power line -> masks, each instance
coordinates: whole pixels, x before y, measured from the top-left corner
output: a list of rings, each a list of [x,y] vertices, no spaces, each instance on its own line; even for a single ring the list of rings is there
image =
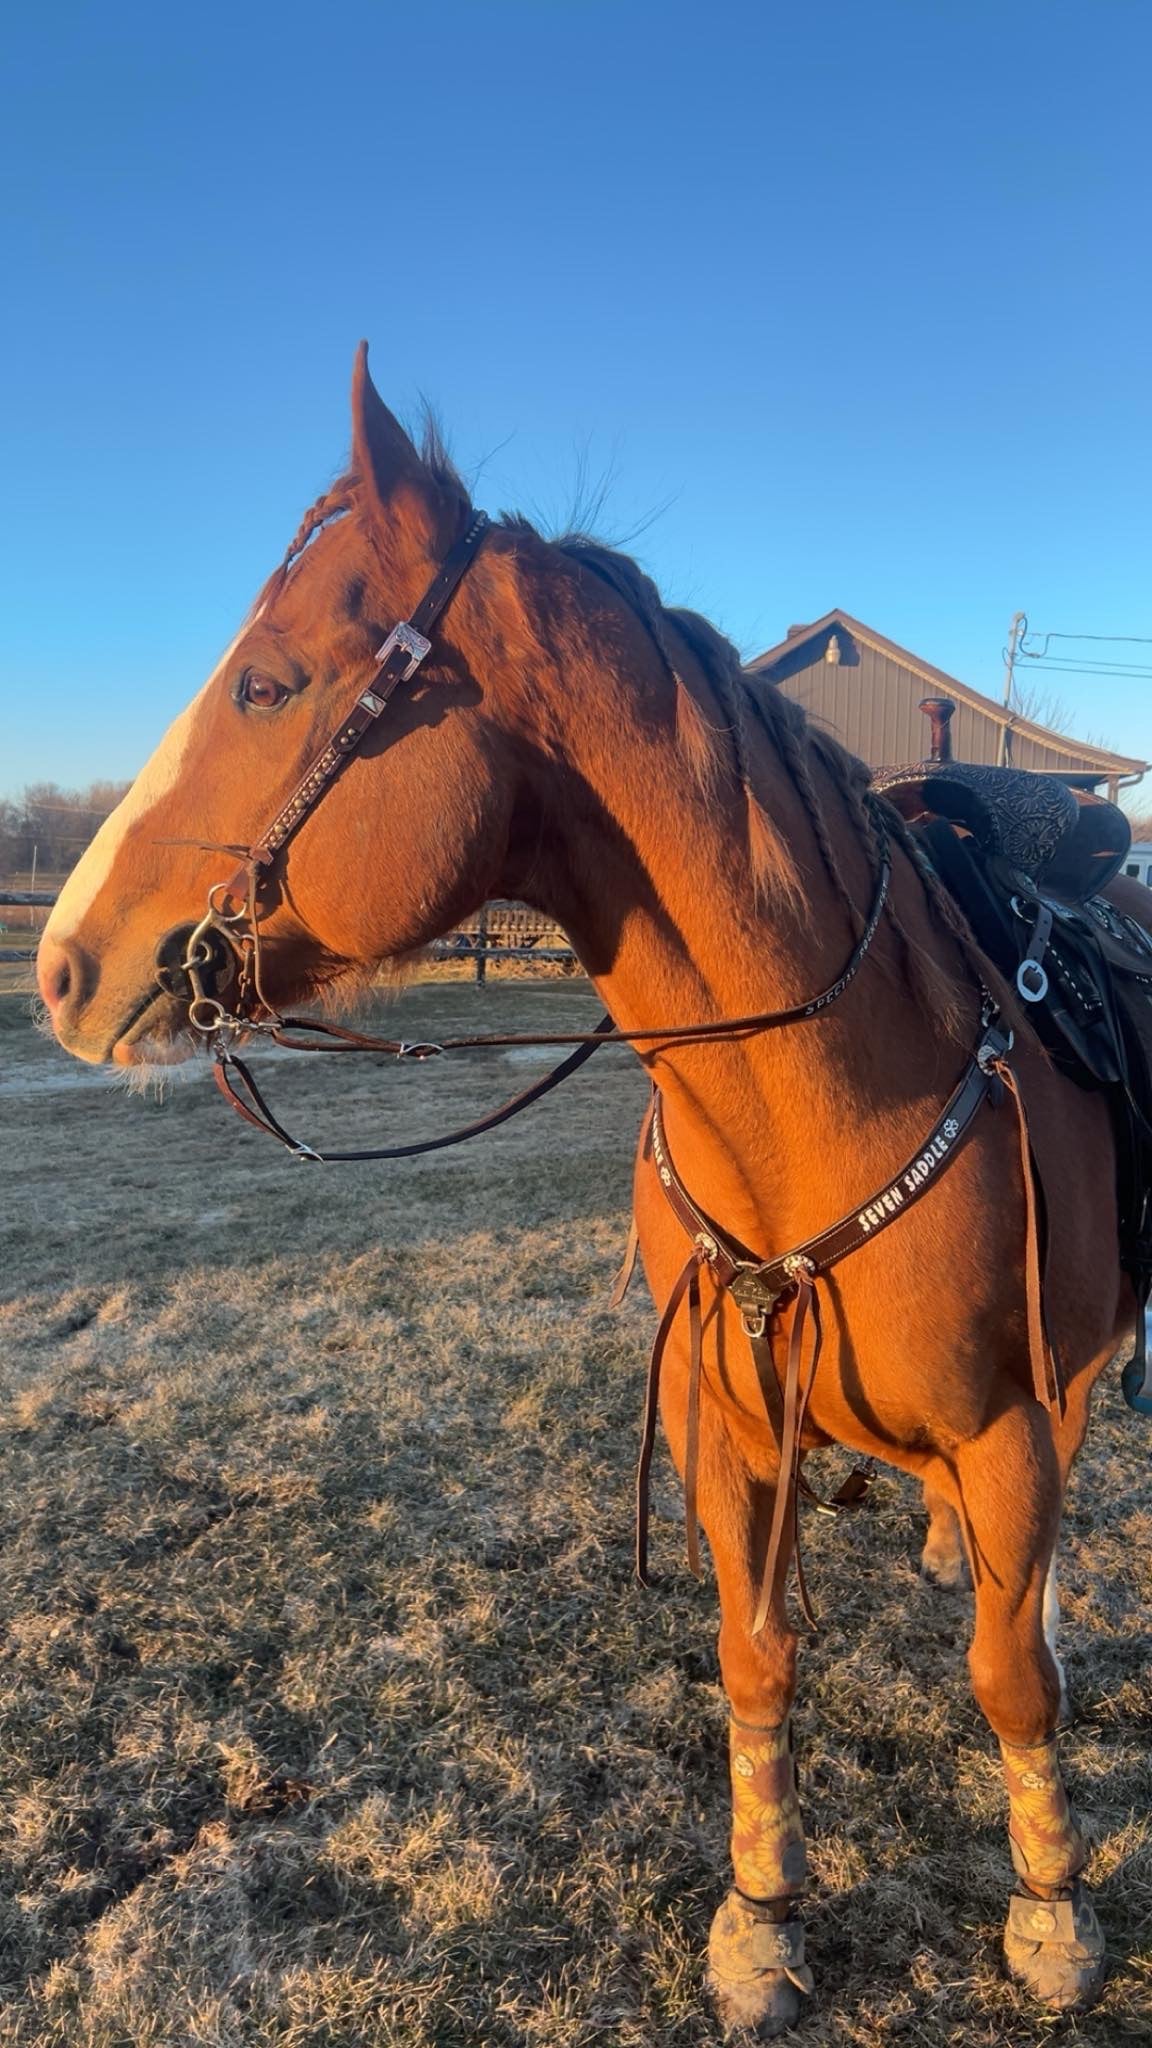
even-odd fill
[[[1042,636],[1044,644],[1039,651],[1039,658],[1045,655],[1051,641],[1056,639],[1121,644],[1139,644],[1152,645],[1152,636],[1143,636],[1116,634],[1077,633],[1051,631]],[[1038,658],[1031,650],[1022,648],[1021,651],[1029,654],[1030,658]],[[1030,630],[1025,622],[1024,637],[1028,637]]]
[[[1115,663],[1103,657],[1093,655],[1084,658],[1084,662],[1091,666],[1106,669],[1111,668],[1136,666],[1152,673],[1152,663],[1138,663],[1133,656]],[[1025,658],[1040,665],[1074,667],[1083,665],[1074,658],[1062,655],[1043,655],[1025,650]]]
[[[52,804],[33,798],[28,805],[28,814],[46,812],[76,817],[90,817],[100,823],[113,813],[97,813],[93,808],[78,804]],[[14,809],[19,807],[14,803]]]
[[[1078,675],[1117,679],[1137,679],[1146,680],[1152,677],[1152,666],[1131,666],[1122,664],[1062,662],[1059,658],[1036,659],[1033,671],[1073,676]]]

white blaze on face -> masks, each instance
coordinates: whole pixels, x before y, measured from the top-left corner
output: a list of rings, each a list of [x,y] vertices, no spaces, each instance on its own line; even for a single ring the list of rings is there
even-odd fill
[[[70,938],[79,930],[95,899],[109,877],[117,855],[131,826],[146,818],[178,781],[204,700],[248,629],[260,615],[258,611],[241,629],[198,694],[171,726],[117,808],[109,815],[67,879],[44,928],[44,935],[59,942]]]

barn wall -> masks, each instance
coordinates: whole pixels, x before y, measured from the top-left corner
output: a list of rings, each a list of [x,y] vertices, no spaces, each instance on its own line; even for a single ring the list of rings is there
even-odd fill
[[[794,658],[786,655],[773,667],[774,684],[799,703],[815,719],[876,770],[920,762],[929,753],[930,724],[919,706],[921,699],[938,693],[925,680],[901,663],[836,628],[841,655],[840,665],[828,665],[823,656],[830,632],[803,644]],[[976,708],[958,700],[951,727],[955,758],[983,764],[997,763],[1001,727]],[[1099,767],[1016,733],[1012,737],[1011,765],[1023,768],[1068,773],[1083,770],[1099,774]]]

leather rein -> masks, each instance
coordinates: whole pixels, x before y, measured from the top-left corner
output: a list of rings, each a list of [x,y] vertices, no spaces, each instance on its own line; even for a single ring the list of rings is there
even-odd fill
[[[875,807],[879,856],[872,905],[843,970],[829,986],[807,1001],[776,1011],[649,1028],[619,1029],[606,1014],[591,1032],[531,1034],[485,1033],[421,1043],[375,1037],[323,1020],[282,1017],[264,992],[260,924],[276,861],[374,727],[400,684],[410,679],[431,650],[430,635],[483,543],[490,521],[479,513],[446,557],[409,620],[398,621],[377,651],[372,679],[233,875],[209,891],[206,914],[190,931],[176,969],[157,961],[157,986],[186,1000],[189,1023],[211,1043],[217,1085],[235,1112],[301,1159],[319,1164],[409,1158],[455,1145],[499,1127],[556,1088],[605,1044],[656,1047],[735,1040],[815,1019],[850,986],[869,951],[888,900],[892,866],[882,806]],[[637,1485],[636,1571],[647,1582],[648,1493],[664,1351],[682,1304],[688,1303],[690,1351],[684,1488],[687,1549],[691,1568],[699,1573],[697,1506],[702,1382],[702,1274],[738,1307],[777,1451],[780,1470],[753,1634],[765,1624],[790,1547],[804,1613],[814,1626],[798,1548],[798,1493],[814,1498],[801,1473],[804,1427],[823,1342],[818,1284],[832,1267],[881,1233],[934,1184],[972,1134],[980,1106],[1010,1096],[1017,1112],[1026,1203],[1026,1284],[1029,1342],[1035,1397],[1049,1407],[1064,1408],[1062,1377],[1043,1320],[1042,1196],[1022,1099],[1008,1059],[1013,1033],[1000,1025],[998,1005],[984,989],[979,1041],[958,1084],[922,1146],[885,1187],[853,1213],[790,1251],[764,1261],[724,1230],[693,1200],[668,1151],[660,1096],[655,1089],[644,1136],[664,1192],[692,1247],[661,1314],[648,1371]],[[316,1053],[381,1052],[416,1061],[472,1048],[572,1047],[548,1073],[486,1115],[434,1138],[356,1150],[320,1151],[294,1136],[273,1112],[233,1040],[247,1034],[263,1035],[285,1048]],[[215,975],[229,952],[236,966],[237,994],[230,1010],[214,991]],[[858,1468],[828,1506],[853,1506],[866,1490],[871,1469]],[[782,1385],[768,1326],[788,1308]],[[635,1260],[635,1227],[613,1299],[623,1299]]]
[[[487,1033],[416,1042],[373,1037],[324,1020],[271,1017],[267,1022],[225,1018],[214,1026],[215,1081],[227,1101],[248,1123],[274,1137],[298,1159],[321,1163],[351,1163],[411,1157],[446,1148],[490,1131],[534,1104],[574,1073],[603,1045],[662,1045],[739,1039],[808,1020],[825,1011],[853,981],[870,947],[886,904],[890,880],[890,859],[885,848],[871,912],[838,979],[809,1001],[778,1011],[678,1025],[624,1030],[616,1028],[607,1012],[590,1032],[537,1034]],[[249,1067],[219,1035],[223,1029],[261,1032],[283,1048],[316,1053],[383,1052],[402,1060],[424,1060],[461,1050],[572,1046],[574,1050],[529,1087],[475,1121],[435,1137],[399,1145],[321,1152],[292,1135],[272,1112]]]

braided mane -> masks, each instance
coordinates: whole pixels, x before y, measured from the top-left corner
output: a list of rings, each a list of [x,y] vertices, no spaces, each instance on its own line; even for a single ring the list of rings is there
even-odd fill
[[[988,981],[991,971],[953,902],[928,866],[904,820],[872,790],[868,765],[810,719],[802,706],[745,669],[734,646],[706,619],[691,610],[665,607],[653,582],[632,559],[582,534],[569,534],[553,544],[611,586],[648,629],[677,692],[678,739],[690,770],[708,785],[726,766],[734,773],[745,798],[751,883],[758,894],[782,894],[803,917],[808,908],[795,859],[768,811],[752,765],[749,735],[754,723],[767,733],[803,804],[824,870],[857,938],[867,919],[847,888],[813,772],[814,761],[827,772],[869,852],[873,875],[877,876],[885,842],[900,845],[921,877],[933,921],[956,943],[978,984]],[[910,936],[890,900],[887,914],[899,941],[908,981],[917,999],[959,1037],[964,1029],[953,980]],[[719,729],[708,722],[677,669],[669,638],[686,641],[725,713],[725,725]]]

